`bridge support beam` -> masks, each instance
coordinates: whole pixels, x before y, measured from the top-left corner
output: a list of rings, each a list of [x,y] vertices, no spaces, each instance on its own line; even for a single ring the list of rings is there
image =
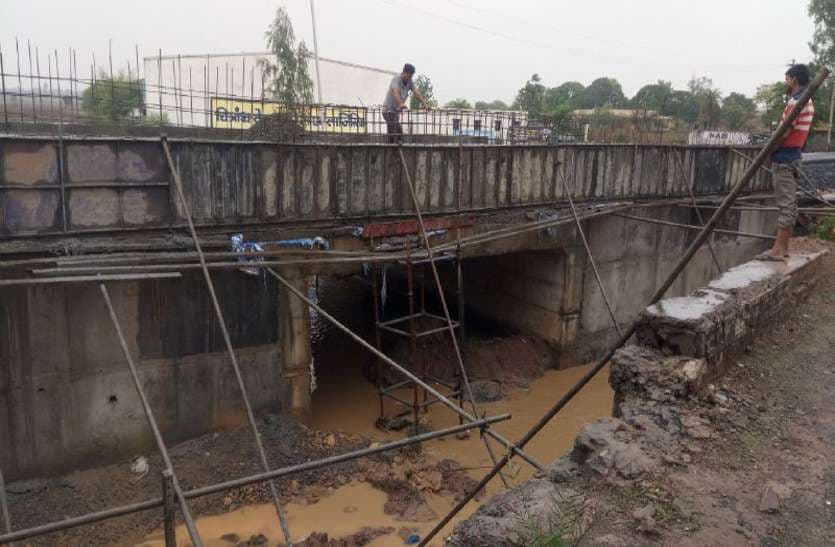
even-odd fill
[[[585,266],[585,257],[582,250],[572,249],[525,252],[473,259],[465,263],[465,281],[469,297],[469,304],[478,315],[505,325],[517,331],[531,335],[546,341],[555,349],[560,357],[558,367],[569,366],[573,363],[570,350],[578,336],[582,304]]]
[[[282,385],[281,405],[284,412],[303,414],[309,412],[311,403],[311,371],[312,355],[310,337],[310,318],[309,307],[298,298],[282,288],[279,292],[278,320],[279,328],[279,354]],[[299,291],[306,294],[308,289],[308,279],[300,270],[288,268],[280,272]]]

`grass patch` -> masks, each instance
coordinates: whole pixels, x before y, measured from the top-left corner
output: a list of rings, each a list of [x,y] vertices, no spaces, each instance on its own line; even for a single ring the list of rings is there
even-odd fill
[[[835,216],[825,216],[817,219],[810,227],[810,234],[816,238],[829,241],[835,241]]]

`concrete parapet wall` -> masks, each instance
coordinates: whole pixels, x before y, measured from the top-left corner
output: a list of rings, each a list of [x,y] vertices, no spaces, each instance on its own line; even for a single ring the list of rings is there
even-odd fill
[[[699,195],[724,193],[741,175],[748,163],[727,148],[632,145],[570,145],[550,146],[403,146],[406,162],[424,213],[443,214],[565,202],[559,171],[563,172],[570,190],[578,201],[586,200],[687,197],[687,179],[696,181],[694,189]],[[367,218],[412,214],[413,209],[397,147],[385,145],[304,144],[284,145],[256,142],[219,142],[171,140],[172,152],[197,224],[209,226],[232,226],[283,223],[297,226],[311,221],[348,223]],[[35,235],[159,229],[182,225],[185,218],[170,187],[171,177],[160,141],[151,139],[80,138],[64,139],[0,137],[0,236],[14,237]],[[766,190],[771,182],[767,174],[759,173],[750,188],[755,191]],[[682,161],[688,178],[683,177],[678,161]]]
[[[610,380],[615,391],[616,415],[621,402],[633,395],[646,396],[653,386],[678,386],[684,390],[679,396],[699,389],[724,374],[728,356],[744,349],[756,333],[779,319],[784,312],[804,298],[812,288],[816,268],[823,253],[798,253],[791,256],[786,263],[751,261],[731,269],[705,287],[688,296],[667,298],[643,310],[636,336],[636,344],[620,349],[612,359]],[[671,377],[679,380],[661,380]]]

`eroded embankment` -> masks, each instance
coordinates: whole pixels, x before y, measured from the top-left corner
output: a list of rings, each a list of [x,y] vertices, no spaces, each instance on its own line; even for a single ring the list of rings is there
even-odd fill
[[[447,544],[475,546],[518,545],[536,539],[560,537],[586,545],[745,545],[787,537],[793,521],[810,522],[809,513],[791,514],[799,505],[808,508],[808,492],[826,498],[827,476],[835,467],[835,456],[819,429],[821,423],[835,423],[832,409],[815,407],[814,401],[831,389],[835,331],[833,257],[817,253],[827,247],[819,242],[794,242],[806,251],[797,253],[785,264],[748,263],[735,268],[690,297],[669,299],[643,312],[637,342],[620,350],[612,361],[610,381],[615,393],[614,416],[588,424],[576,439],[572,451],[552,464],[550,476],[535,479],[494,497],[455,529]],[[805,544],[832,544],[831,515],[794,537],[806,537]],[[811,293],[810,314],[800,307]],[[824,278],[820,290],[811,290],[818,278]],[[559,501],[572,494],[580,494],[569,503]],[[583,510],[573,514],[569,510],[581,504]],[[794,340],[801,331],[807,342]],[[807,412],[816,414],[806,425]],[[824,506],[825,498],[812,503]]]

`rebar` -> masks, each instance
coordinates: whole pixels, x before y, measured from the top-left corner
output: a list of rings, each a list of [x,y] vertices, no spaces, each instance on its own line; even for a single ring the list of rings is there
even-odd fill
[[[412,200],[425,249],[432,272],[453,348],[455,353],[461,379],[474,416],[479,416],[479,411],[471,387],[461,351],[443,288],[435,261],[431,243],[423,218],[418,198],[413,185],[409,169],[401,145],[398,150],[404,175]],[[496,465],[497,459],[488,438],[481,436],[491,461]],[[506,487],[510,487],[510,483],[504,475],[500,473],[501,479]],[[459,187],[464,186],[459,183]]]

